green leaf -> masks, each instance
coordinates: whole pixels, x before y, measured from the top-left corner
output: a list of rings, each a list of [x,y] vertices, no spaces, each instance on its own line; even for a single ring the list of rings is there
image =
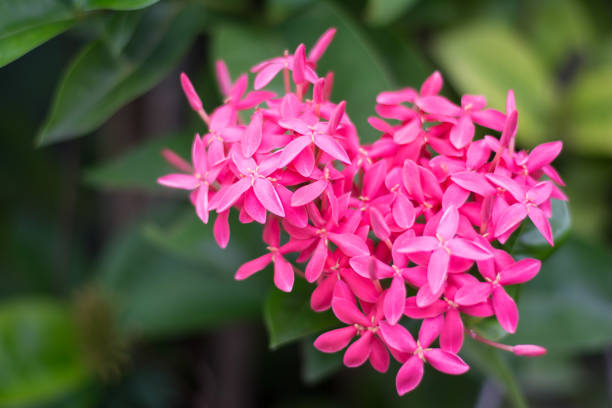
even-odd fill
[[[471,338],[467,337],[462,349],[462,351],[468,364],[475,367],[490,377],[491,377],[505,389],[514,407],[519,408],[527,408],[527,403],[521,391],[514,375],[506,360],[501,356],[499,351],[493,348],[477,342]]]
[[[444,69],[452,83],[463,93],[481,94],[486,97],[491,107],[504,111],[507,91],[512,88],[515,93],[519,115],[518,137],[522,143],[534,144],[553,136],[548,134],[551,118],[551,111],[555,100],[554,87],[551,75],[546,71],[538,56],[517,33],[502,23],[478,21],[444,33],[438,37],[433,46],[434,55]]]
[[[240,319],[260,317],[259,310],[263,301],[263,293],[261,286],[252,281],[239,283],[232,279],[232,274],[228,274],[224,277],[212,276],[207,269],[190,267],[177,260],[173,263],[165,262],[165,270],[153,271],[144,279],[123,295],[121,303],[121,322],[126,331],[142,336],[158,338],[188,333],[217,326]]]
[[[542,345],[551,351],[567,353],[599,350],[612,344],[612,296],[608,290],[612,285],[612,257],[607,250],[574,237],[570,237],[564,246],[543,263],[542,269],[535,279],[522,287],[519,305],[520,319],[517,333],[510,337],[512,343],[533,343]]]
[[[114,57],[118,57],[130,40],[137,27],[139,21],[143,14],[142,12],[125,12],[123,13],[113,13],[105,20],[102,33],[101,34],[101,39],[108,48],[110,52]]]
[[[0,67],[4,66],[57,35],[67,30],[80,20],[88,16],[88,12],[101,9],[124,10],[132,10],[147,7],[160,0],[77,0],[73,1],[51,0],[1,0],[0,5]]]
[[[367,5],[366,14],[366,20],[373,25],[383,25],[391,23],[399,18],[407,11],[416,4],[417,0],[369,0]]]
[[[148,7],[158,2],[160,0],[74,0],[77,6],[85,10],[109,9],[112,10],[134,10]]]
[[[542,61],[546,63],[551,70],[559,70],[578,52],[583,52],[592,41],[594,35],[591,22],[581,3],[573,0],[545,0],[525,4],[526,8],[525,12],[528,37],[532,45],[536,50]]]
[[[268,331],[270,348],[273,349],[302,338],[308,335],[332,328],[338,324],[338,320],[328,311],[320,313],[314,312],[310,307],[310,295],[313,287],[297,275],[292,293],[285,293],[273,287],[265,300],[264,311],[264,320]]]
[[[332,99],[336,101],[347,100],[346,110],[357,128],[362,142],[369,143],[377,139],[380,134],[368,124],[367,118],[375,114],[374,107],[377,94],[394,87],[391,74],[382,59],[365,34],[340,8],[328,2],[321,2],[305,10],[286,22],[283,30],[290,42],[292,51],[301,41],[311,47],[319,36],[330,27],[336,27],[338,31],[334,40],[318,64],[317,73],[321,76],[332,70],[335,74]]]
[[[111,189],[122,189],[152,191],[170,191],[169,189],[159,186],[156,181],[159,176],[178,171],[165,161],[161,154],[162,149],[167,148],[180,153],[186,160],[190,160],[188,151],[191,143],[192,135],[185,133],[178,133],[150,140],[109,161],[95,165],[85,171],[84,179],[87,184],[100,188]]]
[[[191,209],[187,213],[171,220],[167,228],[149,223],[135,225],[109,249],[102,261],[101,282],[116,300],[120,324],[125,332],[135,335],[155,338],[172,336],[214,327],[232,320],[258,317],[268,285],[269,276],[254,277],[245,282],[237,282],[232,278],[238,266],[251,257],[242,251],[235,229],[228,250],[219,249],[214,242],[211,225],[203,225]],[[158,215],[156,219],[166,218]]]
[[[612,131],[612,115],[610,115],[610,106],[612,106],[612,61],[610,63],[585,72],[577,79],[569,93],[568,97],[571,119],[568,123],[571,133],[568,143],[578,151],[584,153],[608,156],[612,155],[612,140],[609,136]]]
[[[301,377],[304,382],[311,385],[318,383],[338,371],[342,368],[342,353],[324,353],[314,348],[313,343],[316,337],[310,337],[302,341],[300,345],[302,358],[301,365]]]
[[[17,299],[0,303],[0,406],[32,405],[51,400],[79,387],[88,379],[89,373],[81,354],[76,329],[69,310],[64,304],[45,299]]]
[[[134,33],[124,50],[119,56],[113,56],[103,41],[96,41],[89,45],[79,54],[66,71],[56,92],[52,107],[38,136],[38,144],[43,145],[79,136],[95,129],[126,103],[150,89],[162,79],[176,64],[187,50],[198,30],[201,18],[200,9],[195,6],[186,8],[179,3],[166,2],[148,9],[139,21]]]
[[[514,244],[510,251],[513,255],[521,258],[528,257],[532,257],[543,260],[549,256],[560,247],[569,235],[571,227],[571,219],[567,202],[554,199],[551,201],[552,211],[552,217],[549,221],[551,226],[555,245],[551,247],[530,220],[526,219],[518,231],[518,235],[515,239]]]
[[[2,0],[0,4],[0,67],[5,65],[25,54],[29,51],[69,28],[76,22],[76,15],[68,2],[57,0]]]
[[[281,55],[288,46],[281,36],[271,30],[263,30],[255,27],[243,25],[223,24],[216,29],[212,40],[212,53],[215,59],[221,59],[225,61],[231,74],[234,79],[240,75],[249,72],[251,67],[264,60]],[[271,89],[278,93],[283,92],[282,84],[275,80],[271,85]]]

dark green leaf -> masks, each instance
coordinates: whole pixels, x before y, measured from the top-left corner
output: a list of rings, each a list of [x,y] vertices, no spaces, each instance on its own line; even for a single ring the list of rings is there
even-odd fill
[[[100,188],[117,189],[134,189],[150,191],[170,191],[169,189],[159,186],[155,180],[162,175],[177,171],[163,159],[161,152],[165,147],[181,154],[186,160],[190,160],[188,153],[193,135],[183,133],[150,140],[110,161],[96,165],[86,170],[84,179],[86,183]]]
[[[598,350],[612,344],[612,296],[608,290],[612,285],[612,258],[609,251],[571,236],[561,250],[557,251],[545,262],[538,276],[532,281],[522,287],[519,305],[520,319],[517,333],[513,336],[509,337],[513,343],[538,343],[553,352],[572,352],[592,350]]]
[[[297,275],[292,293],[284,293],[276,288],[272,288],[266,299],[264,307],[264,320],[268,331],[270,348],[275,349],[280,346],[302,338],[308,335],[332,328],[338,324],[338,320],[328,311],[320,313],[314,312],[310,307],[310,295],[313,287]]]
[[[37,404],[50,400],[78,387],[88,379],[89,373],[81,354],[76,329],[69,310],[65,305],[50,300],[34,299],[18,299],[0,304],[0,406],[21,406]]]
[[[192,210],[171,223],[170,228],[148,224],[143,231],[142,226],[133,227],[130,232],[113,246],[104,258],[101,281],[116,299],[121,325],[128,333],[152,337],[164,337],[208,328],[238,319],[258,317],[268,285],[263,278],[254,277],[245,282],[236,282],[233,278],[236,268],[250,256],[241,251],[235,232],[230,247],[226,250],[219,249],[213,241],[212,225],[203,225]]]
[[[510,251],[514,256],[521,257],[533,257],[542,260],[549,256],[562,245],[569,235],[571,227],[571,219],[567,202],[558,200],[552,200],[552,218],[549,220],[553,234],[555,246],[551,247],[530,220],[526,219],[520,229],[516,238],[513,246]]]
[[[342,368],[342,352],[332,353],[324,353],[314,348],[313,344],[315,337],[310,337],[302,341],[300,345],[302,358],[301,367],[301,376],[303,381],[308,384],[315,384],[325,379]]]
[[[461,352],[465,357],[466,362],[492,378],[505,389],[514,407],[519,408],[527,408],[527,403],[519,387],[514,374],[505,359],[500,354],[499,350],[475,341],[471,338],[467,337]]]
[[[136,12],[113,13],[105,20],[101,39],[108,48],[110,52],[114,57],[118,57],[130,40],[134,32],[143,13],[138,11]]]
[[[68,2],[57,0],[2,0],[0,4],[0,67],[5,65],[55,36],[71,27],[77,21],[75,12]]]
[[[68,68],[57,90],[51,111],[48,116],[38,137],[38,144],[47,144],[79,136],[95,129],[126,103],[153,87],[173,68],[188,48],[197,32],[202,15],[196,7],[184,7],[179,3],[169,2],[147,9],[125,49],[118,57],[112,55],[102,41],[96,41],[85,48],[76,58]]]
[[[357,128],[362,142],[369,143],[377,139],[379,135],[367,122],[367,118],[375,114],[374,107],[377,94],[394,86],[391,75],[377,51],[372,46],[370,41],[365,34],[340,8],[327,2],[320,2],[287,21],[284,32],[289,40],[292,51],[301,41],[310,47],[324,31],[331,27],[336,27],[338,31],[334,40],[318,65],[317,72],[321,77],[331,70],[335,73],[334,86],[331,98],[336,101],[347,100],[346,110]]]
[[[418,1],[416,0],[369,0],[366,11],[366,20],[373,25],[384,25],[389,23],[398,19]]]
[[[552,136],[546,133],[549,129],[551,111],[555,98],[553,81],[536,54],[518,34],[502,23],[484,22],[480,21],[443,33],[436,41],[433,48],[435,56],[453,83],[462,93],[481,94],[486,97],[491,107],[505,111],[505,103],[507,91],[512,88],[515,92],[519,116],[518,138],[524,143],[533,144]]]

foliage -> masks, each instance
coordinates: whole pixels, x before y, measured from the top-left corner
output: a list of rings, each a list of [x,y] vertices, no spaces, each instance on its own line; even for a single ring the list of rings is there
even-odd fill
[[[300,343],[303,380],[312,384],[329,377],[341,364],[314,352],[310,336],[330,324],[323,316],[291,319],[308,309],[307,297],[287,302],[282,293],[269,287],[269,276],[243,284],[230,278],[238,265],[263,251],[252,243],[252,226],[232,226],[232,247],[221,252],[211,240],[210,228],[198,223],[193,215],[166,204],[154,180],[169,169],[158,154],[163,146],[186,152],[189,125],[163,136],[146,134],[142,144],[112,157],[100,148],[105,125],[115,114],[168,78],[178,88],[178,69],[207,66],[197,74],[206,106],[220,99],[211,84],[214,59],[225,58],[234,78],[253,63],[304,40],[308,46],[328,25],[338,27],[338,36],[321,65],[323,72],[333,66],[338,77],[333,99],[360,99],[347,107],[365,141],[375,136],[366,121],[377,92],[399,86],[414,86],[436,67],[444,73],[454,91],[486,94],[492,106],[502,108],[506,89],[514,88],[520,113],[518,143],[527,148],[540,141],[561,138],[566,143],[560,174],[567,176],[570,207],[555,206],[553,224],[558,245],[566,241],[561,250],[548,254],[528,223],[513,239],[516,256],[549,256],[536,280],[515,293],[522,316],[516,335],[502,339],[512,343],[533,342],[547,346],[554,364],[531,362],[511,367],[470,348],[464,358],[492,380],[505,384],[511,403],[521,406],[520,385],[528,391],[527,398],[547,398],[537,389],[512,378],[512,372],[550,379],[549,389],[575,390],[569,398],[606,396],[596,385],[602,375],[589,382],[575,373],[586,366],[580,358],[587,353],[598,357],[612,343],[609,184],[612,150],[609,135],[612,131],[612,40],[610,7],[601,1],[553,0],[536,2],[379,0],[356,2],[329,1],[167,0],[0,0],[0,77],[3,92],[0,127],[6,157],[1,170],[13,179],[2,196],[0,242],[7,250],[2,260],[3,282],[0,310],[0,406],[90,406],[145,401],[143,389],[154,390],[159,402],[173,403],[169,386],[179,380],[170,368],[138,360],[140,344],[153,348],[216,331],[227,321],[262,321],[262,309],[271,345],[289,353],[291,341]],[[102,382],[83,345],[77,316],[84,303],[65,301],[74,290],[95,283],[118,328],[116,334],[136,361],[122,364],[126,375],[114,387]],[[139,191],[156,196],[154,210],[103,239],[90,238],[107,227],[91,221],[108,206],[93,189],[114,192]],[[426,385],[415,401],[439,401],[439,389]],[[497,327],[488,320],[472,323],[486,337],[496,337]],[[59,216],[69,194],[79,194],[65,216]],[[65,159],[75,150],[80,150],[76,166]],[[74,235],[65,232],[66,217],[72,217]],[[109,389],[125,399],[103,399]],[[372,383],[372,396],[385,387]],[[33,143],[46,147],[34,152]]]

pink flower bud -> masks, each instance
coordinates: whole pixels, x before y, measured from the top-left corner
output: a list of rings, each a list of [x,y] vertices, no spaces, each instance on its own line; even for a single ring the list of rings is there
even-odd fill
[[[513,353],[518,356],[524,356],[533,357],[543,355],[547,353],[547,350],[543,347],[536,345],[524,344],[526,345],[516,345],[512,347]]]
[[[184,92],[192,109],[197,112],[203,110],[202,103],[193,86],[191,82],[185,73],[181,73],[181,84]]]

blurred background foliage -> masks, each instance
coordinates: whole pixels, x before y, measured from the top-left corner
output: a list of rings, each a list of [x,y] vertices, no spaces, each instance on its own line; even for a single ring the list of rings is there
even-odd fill
[[[612,403],[612,225],[610,200],[612,193],[612,4],[607,0],[469,1],[381,0],[337,1],[289,0],[0,0],[0,121],[3,185],[0,204],[0,407],[268,407],[471,406],[606,407]],[[571,207],[555,206],[555,237],[566,239],[563,249],[549,256],[538,278],[520,291],[521,320],[517,334],[504,339],[511,343],[539,343],[549,348],[549,355],[536,359],[511,358],[468,342],[463,355],[474,369],[457,379],[428,370],[422,387],[401,400],[394,390],[395,366],[384,376],[368,368],[340,370],[340,356],[317,353],[312,346],[313,335],[334,322],[327,315],[308,312],[308,288],[297,285],[291,297],[273,290],[265,272],[244,283],[231,279],[237,266],[262,252],[257,226],[234,224],[229,249],[218,250],[209,227],[198,222],[185,197],[157,188],[155,179],[169,170],[159,154],[163,146],[187,153],[194,130],[203,130],[181,96],[177,78],[181,70],[190,74],[209,111],[221,102],[213,76],[215,58],[225,59],[234,78],[258,62],[304,42],[309,46],[329,26],[338,27],[338,35],[320,65],[320,72],[336,71],[334,100],[349,99],[347,109],[366,142],[377,136],[367,124],[377,92],[403,86],[417,86],[433,69],[440,69],[446,78],[445,92],[452,98],[466,92],[484,94],[492,107],[503,108],[506,89],[514,88],[520,113],[519,142],[524,149],[546,140],[562,139],[566,145],[557,165],[567,184]],[[530,228],[523,228],[515,246],[514,255],[544,254],[542,240]],[[475,326],[488,336],[498,337],[499,329],[485,321]]]

